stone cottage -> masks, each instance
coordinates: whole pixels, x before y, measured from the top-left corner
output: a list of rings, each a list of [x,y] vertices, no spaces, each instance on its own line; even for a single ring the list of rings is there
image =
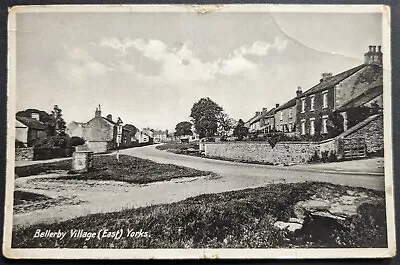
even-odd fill
[[[382,57],[381,46],[369,46],[369,50],[364,56],[365,60],[363,64],[338,74],[334,75],[330,73],[323,73],[319,83],[303,93],[299,93],[296,99],[296,108],[297,116],[296,120],[297,128],[297,133],[301,135],[314,135],[319,129],[322,135],[327,133],[327,125],[329,116],[335,111],[339,111],[343,113],[351,106],[359,106],[365,103],[366,104],[373,102],[381,106],[382,102],[383,73],[382,66]],[[344,113],[344,117],[346,124],[346,117]]]
[[[18,142],[26,147],[31,147],[37,140],[42,139],[47,137],[45,124],[39,120],[39,113],[32,113],[32,117],[24,117],[16,116],[16,123],[15,127],[16,133],[15,138]]]
[[[126,147],[130,146],[132,142],[132,138],[129,129],[123,127],[122,121],[119,117],[117,122],[113,121],[112,116],[110,114],[105,117],[102,116],[100,106],[95,110],[95,115],[92,119],[85,123],[71,122],[67,127],[67,131],[70,136],[77,136],[85,139],[86,143],[91,151],[98,153],[106,152],[106,151],[117,148],[117,129],[118,125],[122,125],[122,133],[120,147]]]

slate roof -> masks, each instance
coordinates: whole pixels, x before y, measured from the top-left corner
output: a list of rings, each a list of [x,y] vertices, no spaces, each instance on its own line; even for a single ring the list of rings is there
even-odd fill
[[[39,130],[45,130],[46,128],[45,124],[33,118],[17,116],[16,119],[23,124],[29,128]]]
[[[364,64],[357,66],[348,70],[335,75],[324,81],[319,83],[308,90],[304,92],[299,96],[300,98],[309,95],[314,94],[321,91],[332,87],[355,73],[368,65],[365,64]]]
[[[350,100],[343,105],[337,110],[342,111],[343,111],[350,108],[360,106],[366,103],[383,94],[383,86],[377,86],[370,89],[356,97]]]
[[[276,108],[276,111],[278,111],[292,107],[296,105],[296,98],[297,97],[293,98],[285,103],[281,105]]]

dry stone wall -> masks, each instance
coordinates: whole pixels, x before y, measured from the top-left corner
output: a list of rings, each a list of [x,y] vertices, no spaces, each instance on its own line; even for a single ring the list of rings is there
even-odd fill
[[[278,165],[281,164],[286,165],[307,163],[316,152],[319,153],[319,144],[311,142],[278,142],[273,149],[268,142],[222,142],[218,143],[205,143],[205,155],[209,157],[215,157],[245,162],[255,162]]]
[[[369,153],[374,153],[382,150],[384,146],[383,117],[383,115],[380,115],[380,116],[370,122],[370,123],[363,127],[346,136],[346,138],[364,138],[365,140],[367,151]]]
[[[34,156],[34,151],[32,147],[28,147],[26,148],[15,148],[15,159],[16,161],[29,160],[33,160]]]

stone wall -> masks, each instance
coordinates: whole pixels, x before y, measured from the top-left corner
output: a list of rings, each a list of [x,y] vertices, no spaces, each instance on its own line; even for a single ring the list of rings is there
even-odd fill
[[[365,140],[367,151],[369,153],[374,153],[383,150],[384,146],[383,115],[380,115],[373,119],[362,127],[345,136],[345,138],[364,138]]]
[[[34,156],[34,151],[32,147],[28,147],[26,148],[15,148],[15,159],[16,161],[27,160],[33,160]]]
[[[205,143],[205,155],[209,157],[216,157],[245,162],[259,162],[259,163],[288,165],[293,164],[300,164],[307,163],[316,152],[319,153],[319,144],[311,142],[278,142],[273,149],[268,142],[221,142],[219,143]]]

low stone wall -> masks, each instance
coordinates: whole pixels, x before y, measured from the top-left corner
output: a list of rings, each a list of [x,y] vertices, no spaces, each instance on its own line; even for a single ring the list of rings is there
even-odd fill
[[[364,126],[353,132],[345,136],[347,138],[364,138],[365,140],[366,148],[368,153],[374,153],[383,150],[384,146],[383,115],[381,115],[374,119]]]
[[[273,149],[268,142],[221,142],[219,143],[205,143],[205,155],[209,157],[215,157],[229,159],[237,161],[256,162],[271,164],[282,164],[286,165],[295,164],[303,164],[308,162],[315,153],[319,154],[319,144],[312,142],[278,142]]]
[[[15,148],[15,159],[16,161],[29,160],[33,160],[34,156],[34,152],[33,147],[27,147],[25,148]]]

